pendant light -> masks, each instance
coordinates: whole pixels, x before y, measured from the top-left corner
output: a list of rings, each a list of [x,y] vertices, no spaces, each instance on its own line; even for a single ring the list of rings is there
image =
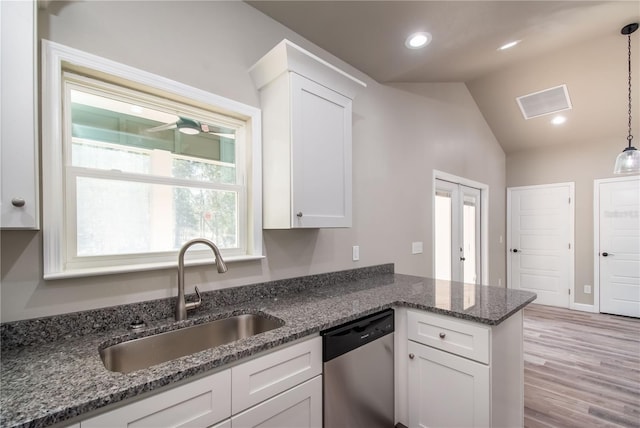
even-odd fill
[[[633,136],[631,132],[632,117],[631,116],[631,100],[632,102],[631,91],[631,34],[637,30],[639,25],[638,23],[631,23],[622,28],[621,34],[627,35],[628,39],[628,134],[627,138],[628,142],[628,146],[617,156],[614,168],[614,174],[640,173],[640,152],[636,148],[632,146],[632,142]]]

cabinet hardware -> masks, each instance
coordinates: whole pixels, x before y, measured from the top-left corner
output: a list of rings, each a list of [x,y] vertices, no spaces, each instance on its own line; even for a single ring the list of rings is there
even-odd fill
[[[303,217],[303,213],[301,212],[299,212],[295,215],[300,218]]]
[[[26,202],[24,199],[20,198],[12,198],[11,202],[14,207],[24,207],[26,203]]]
[[[410,353],[409,356],[410,359],[414,359],[415,357],[416,356],[412,353]]]
[[[439,332],[439,335],[440,339],[444,339],[446,336],[446,334],[441,332],[440,334]]]

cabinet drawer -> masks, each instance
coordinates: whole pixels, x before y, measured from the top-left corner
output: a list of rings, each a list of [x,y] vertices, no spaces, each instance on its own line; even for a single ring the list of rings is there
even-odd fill
[[[322,369],[322,337],[316,337],[239,365],[232,368],[232,412],[235,414],[297,385],[321,373]]]
[[[489,365],[490,328],[480,325],[434,314],[412,311],[408,311],[408,339],[417,342]]]
[[[209,426],[231,416],[231,399],[230,395],[231,381],[231,370],[226,370],[218,373],[122,407],[81,422],[81,428],[92,428],[103,427],[107,428],[126,427],[168,427]]]

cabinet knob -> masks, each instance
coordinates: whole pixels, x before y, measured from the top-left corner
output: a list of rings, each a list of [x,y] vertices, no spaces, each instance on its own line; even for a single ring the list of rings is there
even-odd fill
[[[20,198],[12,198],[11,202],[14,207],[21,207],[25,206],[26,203],[24,199]]]
[[[300,218],[303,217],[303,213],[301,212],[299,212],[295,215]]]
[[[416,356],[412,353],[410,353],[409,356],[410,359],[414,359],[415,357]]]
[[[446,336],[446,334],[441,332],[440,334],[439,332],[439,335],[440,339],[444,339]]]

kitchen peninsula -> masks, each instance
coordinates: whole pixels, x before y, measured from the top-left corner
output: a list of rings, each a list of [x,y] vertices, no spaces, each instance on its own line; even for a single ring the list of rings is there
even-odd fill
[[[491,366],[491,360],[507,355],[514,359],[513,366],[522,367],[522,326],[521,309],[536,298],[535,294],[516,290],[451,282],[394,273],[393,264],[270,282],[203,293],[203,304],[187,321],[173,322],[173,298],[44,318],[2,324],[1,393],[1,427],[42,427],[60,423],[74,424],[113,408],[132,398],[168,390],[190,378],[195,380],[286,344],[317,335],[322,330],[388,308],[396,308],[396,344],[396,357],[405,360],[399,367],[406,367],[406,346],[425,340],[422,328],[412,329],[413,317],[428,317],[418,321],[438,324],[443,320],[454,322],[445,327],[454,332],[458,323],[477,328],[490,337],[489,349],[465,359],[475,359],[498,373],[502,367]],[[261,334],[127,374],[108,372],[101,360],[98,349],[126,340],[241,313],[259,313],[285,321],[283,326]],[[142,331],[134,333],[126,328],[137,315],[148,324]],[[516,342],[508,342],[496,332],[506,325],[516,333]],[[507,348],[507,353],[491,347],[499,343]],[[406,375],[400,374],[396,382],[406,381]],[[401,414],[406,414],[406,406],[400,403]],[[522,372],[517,387],[522,388]],[[406,416],[396,415],[403,423]],[[395,399],[404,399],[401,392]]]

